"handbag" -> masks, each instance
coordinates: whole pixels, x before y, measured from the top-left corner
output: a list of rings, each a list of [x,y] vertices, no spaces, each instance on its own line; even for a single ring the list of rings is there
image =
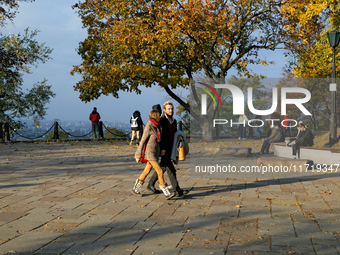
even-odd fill
[[[178,147],[178,160],[185,160],[185,151],[184,146],[182,142],[181,141]]]
[[[145,154],[146,144],[143,145],[142,153],[142,157],[140,158],[140,162],[142,163],[146,163],[149,161],[144,158],[145,156]]]

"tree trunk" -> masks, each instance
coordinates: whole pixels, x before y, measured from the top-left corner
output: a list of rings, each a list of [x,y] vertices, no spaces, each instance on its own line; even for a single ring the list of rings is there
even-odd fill
[[[213,139],[213,125],[212,120],[211,120],[208,118],[200,118],[200,121],[199,121],[202,132],[202,138],[206,141],[212,141]]]
[[[202,136],[205,141],[212,141],[213,139],[213,116],[207,117],[210,115],[202,116],[196,114],[192,111],[190,111],[190,104],[186,103],[175,94],[171,91],[171,90],[168,86],[164,88],[168,94],[169,95],[176,101],[186,109],[191,116],[197,120],[199,124],[202,131]]]

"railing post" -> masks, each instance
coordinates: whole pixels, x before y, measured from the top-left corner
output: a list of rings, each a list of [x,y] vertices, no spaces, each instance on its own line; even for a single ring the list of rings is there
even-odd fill
[[[103,122],[101,121],[99,121],[99,138],[103,138]]]
[[[5,123],[5,139],[6,143],[8,141],[10,141],[10,136],[9,127],[9,123]]]
[[[182,124],[183,124],[181,120],[179,122],[179,130],[182,131]]]
[[[55,122],[54,125],[54,138],[52,138],[58,140],[59,139],[58,126],[58,122]]]
[[[4,123],[0,122],[0,138],[1,142],[3,139],[3,130],[2,127],[3,129],[3,124]]]

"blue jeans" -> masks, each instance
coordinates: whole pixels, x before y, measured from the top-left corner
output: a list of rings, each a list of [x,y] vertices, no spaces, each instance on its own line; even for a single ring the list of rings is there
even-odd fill
[[[239,138],[246,138],[246,127],[245,127],[242,125],[240,125],[239,128]]]
[[[258,138],[260,138],[260,132],[259,134],[260,127],[254,127],[255,136]]]
[[[99,135],[99,123],[92,123],[92,138],[97,138]]]

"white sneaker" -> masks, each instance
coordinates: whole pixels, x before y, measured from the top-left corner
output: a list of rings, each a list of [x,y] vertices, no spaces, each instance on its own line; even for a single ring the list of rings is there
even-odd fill
[[[293,159],[296,159],[296,157],[297,156],[293,155]]]

